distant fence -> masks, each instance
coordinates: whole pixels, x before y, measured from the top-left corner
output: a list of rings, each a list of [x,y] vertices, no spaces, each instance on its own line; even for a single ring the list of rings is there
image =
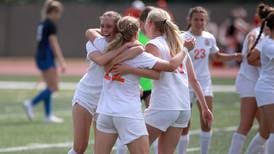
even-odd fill
[[[34,54],[36,46],[36,27],[40,19],[40,10],[41,6],[37,4],[29,4],[27,5],[0,5],[0,56],[31,56]],[[87,28],[92,27],[99,27],[99,22],[98,18],[105,10],[114,10],[120,12],[124,11],[128,5],[120,4],[109,4],[105,3],[101,4],[99,3],[93,4],[91,3],[85,4],[65,3],[65,11],[63,17],[58,26],[59,38],[61,46],[66,57],[80,57],[84,55],[85,49],[85,41],[84,33]],[[209,3],[211,4],[202,5],[211,11],[211,20],[217,23],[221,23],[226,18],[230,15],[230,10],[240,5],[234,4]],[[182,29],[186,27],[186,16],[189,8],[200,4],[191,4],[177,3],[175,4],[170,4],[169,8],[174,15],[177,23]],[[255,11],[256,4],[247,4],[239,6],[245,8],[248,12],[248,20],[251,21]]]

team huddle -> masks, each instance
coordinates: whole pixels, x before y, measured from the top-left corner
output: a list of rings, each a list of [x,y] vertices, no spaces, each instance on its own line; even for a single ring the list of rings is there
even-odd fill
[[[150,145],[154,145],[155,153],[164,154],[172,154],[177,150],[179,154],[186,154],[189,141],[189,132],[192,106],[196,101],[200,114],[201,131],[200,136],[200,154],[208,154],[212,136],[213,106],[213,94],[211,76],[209,69],[209,63],[210,57],[223,61],[242,61],[240,69],[236,82],[236,87],[241,99],[241,113],[239,129],[233,134],[229,154],[241,154],[247,133],[251,128],[256,116],[260,128],[258,133],[251,142],[247,150],[248,153],[274,153],[274,146],[265,146],[274,144],[274,122],[272,118],[274,110],[274,10],[271,6],[259,4],[256,13],[261,22],[261,26],[254,29],[247,35],[243,45],[242,53],[229,54],[221,52],[213,35],[205,29],[210,16],[205,8],[198,6],[190,9],[187,17],[189,25],[187,31],[181,32],[176,24],[172,20],[168,12],[162,9],[148,6],[144,9],[138,19],[130,16],[122,16],[118,13],[113,11],[106,11],[100,18],[100,28],[91,28],[86,31],[87,41],[86,45],[87,59],[90,64],[88,71],[79,82],[72,100],[74,139],[73,146],[67,154],[81,154],[85,152],[88,145],[91,125],[94,125],[94,144],[93,149],[95,154],[110,154],[116,142],[117,153],[124,154],[128,151],[133,154],[148,154]],[[61,120],[51,114],[50,99],[52,92],[58,89],[57,84],[56,66],[53,60],[56,55],[64,71],[66,66],[58,44],[52,36],[56,35],[53,19],[59,19],[62,9],[61,3],[57,1],[51,1],[45,8],[45,19],[41,33],[45,33],[44,43],[40,42],[41,46],[38,50],[37,65],[47,83],[47,88],[39,94],[31,101],[24,103],[29,118],[33,119],[32,107],[41,100],[45,100],[45,108],[47,119],[51,121],[60,122]],[[149,79],[154,80],[151,88],[140,88],[140,77],[144,77],[150,83]],[[144,112],[142,106],[141,99],[146,103]]]

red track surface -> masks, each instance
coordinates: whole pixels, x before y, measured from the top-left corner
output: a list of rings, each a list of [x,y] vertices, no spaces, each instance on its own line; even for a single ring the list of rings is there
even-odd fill
[[[36,67],[33,59],[29,58],[0,58],[0,75],[36,75],[40,74]],[[75,59],[67,59],[68,67],[67,72],[64,74],[68,75],[79,76],[83,75],[86,71],[88,66],[85,60],[79,58],[77,59],[73,58]],[[238,68],[212,68],[211,70],[213,77],[226,78],[235,78],[238,72]]]

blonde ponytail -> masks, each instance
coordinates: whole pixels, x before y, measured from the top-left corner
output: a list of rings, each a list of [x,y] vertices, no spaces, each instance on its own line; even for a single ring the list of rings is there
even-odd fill
[[[153,9],[149,14],[147,18],[147,22],[152,22],[155,26],[155,30],[158,30],[161,34],[165,36],[166,38],[167,43],[170,49],[170,53],[172,57],[174,56],[183,50],[183,42],[181,38],[180,37],[180,31],[177,25],[173,23],[170,16],[165,10],[159,9]]]
[[[111,41],[106,49],[106,52],[116,49],[120,47],[126,43],[131,41],[136,34],[137,36],[137,34],[139,30],[139,24],[138,20],[133,17],[127,16],[123,17],[117,22],[117,28],[118,32],[115,36],[115,38]]]

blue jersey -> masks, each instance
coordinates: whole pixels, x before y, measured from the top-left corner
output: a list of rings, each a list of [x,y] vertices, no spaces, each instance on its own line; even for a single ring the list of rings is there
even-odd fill
[[[57,34],[57,30],[56,26],[51,20],[47,19],[46,19],[39,24],[37,30],[37,41],[38,45],[37,47],[35,59],[36,59],[36,63],[39,69],[42,70],[46,70],[51,67],[55,67],[55,59],[53,51],[51,46],[50,45],[49,38],[51,35],[55,35]]]

